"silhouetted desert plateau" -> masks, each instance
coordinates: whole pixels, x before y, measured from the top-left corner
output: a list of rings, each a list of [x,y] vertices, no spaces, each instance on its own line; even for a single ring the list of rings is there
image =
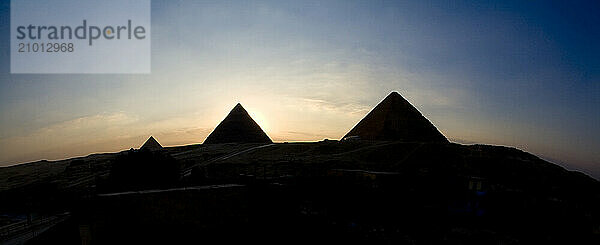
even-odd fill
[[[153,136],[138,149],[56,161],[42,161],[0,168],[2,242],[26,241],[30,244],[58,243],[62,244],[167,243],[215,243],[252,242],[286,244],[291,243],[418,244],[598,244],[600,240],[600,185],[598,181],[579,172],[570,171],[515,148],[485,145],[464,145],[449,142],[421,113],[394,91],[341,139],[315,142],[273,143],[239,103],[203,144],[164,148]],[[29,239],[23,235],[39,229],[39,235]]]

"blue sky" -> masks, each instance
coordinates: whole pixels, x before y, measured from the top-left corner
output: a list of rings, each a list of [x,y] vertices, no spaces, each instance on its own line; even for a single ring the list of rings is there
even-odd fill
[[[152,5],[152,75],[9,75],[9,4],[5,1],[0,6],[0,165],[40,159],[57,159],[97,152],[108,152],[137,147],[152,133],[164,145],[199,144],[237,102],[241,102],[275,141],[316,140],[341,137],[376,104],[391,91],[398,91],[414,105],[454,142],[495,144],[514,146],[565,166],[600,177],[600,62],[600,5],[597,1],[465,1],[450,3],[439,1],[272,1],[250,2],[161,1],[153,0]]]

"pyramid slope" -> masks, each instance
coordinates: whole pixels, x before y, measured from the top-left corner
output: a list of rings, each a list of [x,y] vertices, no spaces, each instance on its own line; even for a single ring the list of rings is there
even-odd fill
[[[235,143],[272,143],[272,141],[254,120],[250,116],[239,102],[230,112],[227,116],[214,130],[205,140],[204,144]]]
[[[152,137],[154,136],[150,136],[150,138],[139,148],[142,150],[160,150],[164,148]]]
[[[437,128],[428,120],[413,106],[397,92],[392,92],[382,101],[366,116],[348,133],[343,137],[357,136],[365,140],[384,140],[414,142],[437,142],[444,143],[449,141],[437,130]]]

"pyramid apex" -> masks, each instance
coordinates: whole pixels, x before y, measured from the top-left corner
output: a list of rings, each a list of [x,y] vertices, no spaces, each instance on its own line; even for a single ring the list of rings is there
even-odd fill
[[[356,125],[344,138],[355,136],[367,140],[383,140],[413,142],[448,142],[446,138],[437,129],[432,123],[428,120],[412,105],[406,100],[397,91],[393,91],[383,100]]]
[[[387,98],[391,98],[398,97],[403,98],[401,94],[399,92],[395,91],[391,91],[386,97]]]
[[[239,110],[245,110],[243,106],[242,107],[241,103],[237,103],[232,110],[232,111]]]
[[[246,110],[242,107],[241,103],[237,103],[235,107],[230,112],[205,140],[203,144],[230,143],[272,143],[271,139],[266,134],[254,120],[250,116]]]
[[[140,148],[140,149],[155,150],[159,150],[163,149],[163,148],[153,136],[150,136],[146,141]]]

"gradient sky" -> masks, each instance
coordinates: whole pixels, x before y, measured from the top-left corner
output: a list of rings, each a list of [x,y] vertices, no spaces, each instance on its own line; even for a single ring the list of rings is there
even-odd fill
[[[152,0],[152,75],[9,75],[9,0],[0,4],[0,166],[41,159],[59,159],[99,152],[113,152],[140,146],[149,135],[154,135],[161,144],[168,146],[201,143],[237,102],[242,104],[274,141],[314,141],[326,138],[338,139],[354,126],[365,114],[391,91],[398,91],[434,123],[441,132],[454,142],[508,145],[527,151],[571,169],[578,169],[600,179],[600,5],[598,1],[482,1],[447,3],[443,1],[305,1],[221,2]]]

